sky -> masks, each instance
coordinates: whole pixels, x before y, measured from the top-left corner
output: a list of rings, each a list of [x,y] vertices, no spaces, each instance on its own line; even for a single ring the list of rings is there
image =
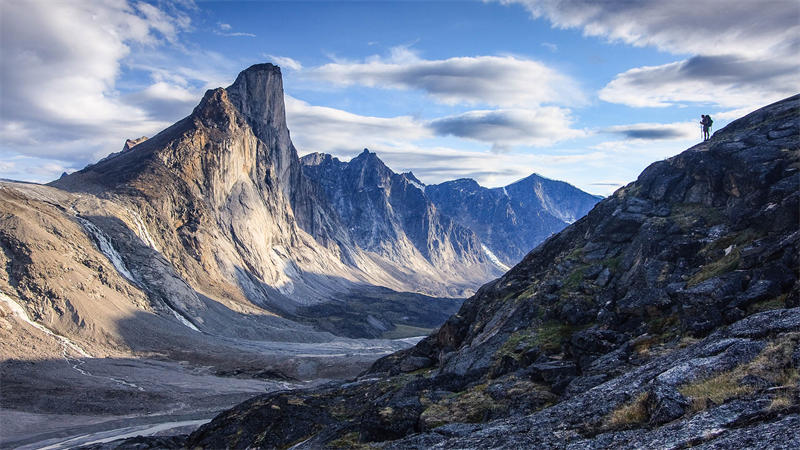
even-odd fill
[[[700,114],[711,114],[715,130],[750,111],[800,92],[800,0],[654,0],[598,2],[587,0],[411,1],[285,1],[1,0],[0,9],[0,178],[46,183],[121,149],[126,139],[152,135],[189,114],[207,89],[229,86],[240,71],[255,63],[272,62],[282,67],[288,126],[299,155],[325,151],[347,161],[368,147],[397,172],[412,171],[426,185],[469,176],[488,188],[506,185],[533,173],[568,182],[592,194],[606,195],[634,180],[648,164],[674,155],[701,141]]]

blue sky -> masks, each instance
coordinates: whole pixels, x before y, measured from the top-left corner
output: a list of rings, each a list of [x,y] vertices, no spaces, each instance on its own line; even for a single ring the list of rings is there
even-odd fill
[[[490,187],[505,185],[533,172],[569,182],[592,193],[606,195],[634,179],[649,163],[678,153],[700,140],[699,115],[707,112],[715,119],[715,129],[756,108],[799,92],[800,4],[796,1],[705,1],[701,9],[692,1],[593,2],[588,0],[542,0],[406,2],[282,2],[130,1],[126,0],[66,1],[5,0],[0,5],[2,59],[0,63],[0,178],[46,182],[119,150],[127,137],[150,136],[190,113],[206,89],[231,84],[238,72],[251,64],[270,61],[282,66],[289,128],[300,155],[321,150],[347,160],[367,146],[396,171],[412,170],[425,184],[469,176]]]

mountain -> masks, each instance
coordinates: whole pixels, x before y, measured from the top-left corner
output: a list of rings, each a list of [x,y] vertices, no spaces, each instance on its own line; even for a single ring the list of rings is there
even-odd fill
[[[508,273],[480,288],[442,327],[414,347],[383,358],[356,381],[258,396],[220,415],[180,442],[188,448],[347,447],[376,444],[383,448],[681,448],[691,446],[710,448],[787,448],[796,446],[800,414],[798,374],[800,367],[800,188],[800,99],[800,94],[763,108],[729,124],[710,139],[674,157],[652,164],[633,182],[599,203],[591,212],[534,249]]]
[[[463,277],[470,279],[490,278],[501,274],[500,267],[494,265],[482,248],[480,240],[474,232],[439,212],[425,194],[424,187],[411,174],[397,174],[387,167],[375,154],[365,149],[360,155],[345,163],[329,155],[315,153],[304,156],[302,160],[304,173],[319,185],[341,221],[359,247],[396,261],[402,261],[411,266],[417,267],[429,265],[431,273],[438,272],[445,273],[453,280]],[[470,271],[478,271],[466,276]]]
[[[392,245],[403,252],[388,252],[366,244],[361,235],[351,232],[320,186],[305,176],[286,125],[280,68],[264,63],[244,70],[230,87],[208,90],[191,114],[153,137],[127,141],[122,151],[46,185],[0,182],[0,256],[6,269],[0,272],[0,315],[5,319],[3,357],[25,359],[34,346],[36,358],[93,357],[157,354],[226,371],[277,366],[288,375],[306,378],[351,372],[370,358],[369,352],[353,354],[360,347],[380,352],[408,345],[395,342],[365,344],[336,337],[402,337],[430,332],[459,307],[460,299],[481,283],[500,274],[498,267],[487,259],[468,231],[431,214],[403,218],[407,233]],[[300,368],[292,350],[275,349],[274,342],[325,343],[335,354],[349,355],[334,364]],[[431,242],[431,247],[415,247],[410,240]]]
[[[502,188],[487,189],[471,179],[461,179],[434,185],[425,185],[425,193],[441,212],[474,231],[493,254],[505,264],[511,266],[519,262],[526,253],[547,238],[585,215],[602,197],[594,196],[564,182],[547,179],[536,174],[532,175]]]

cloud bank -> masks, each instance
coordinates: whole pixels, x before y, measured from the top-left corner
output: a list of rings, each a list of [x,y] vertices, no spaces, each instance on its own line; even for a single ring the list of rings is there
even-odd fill
[[[361,62],[334,62],[309,70],[310,77],[341,86],[360,85],[379,88],[417,90],[423,91],[438,101],[448,104],[478,104],[503,107],[531,107],[542,104],[558,104],[562,105],[579,104],[586,100],[576,80],[538,61],[510,56],[490,56],[458,57],[439,60],[420,59],[415,53],[403,48],[395,48],[389,58],[373,57]]]
[[[598,95],[603,100],[635,107],[661,107],[690,102],[734,108],[747,108],[775,101],[800,91],[800,66],[796,57],[800,52],[800,8],[796,2],[783,0],[749,1],[710,0],[700,3],[688,0],[671,0],[607,1],[599,2],[588,0],[500,0],[504,4],[517,3],[523,5],[534,18],[546,18],[557,28],[581,28],[584,34],[637,46],[651,46],[670,53],[695,55],[666,65],[633,68],[616,76]]]

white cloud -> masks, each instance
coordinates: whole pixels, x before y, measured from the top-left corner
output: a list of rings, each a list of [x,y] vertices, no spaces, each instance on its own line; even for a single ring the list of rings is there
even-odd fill
[[[535,18],[546,17],[558,28],[582,28],[585,35],[602,37],[638,46],[651,46],[677,54],[686,53],[705,55],[738,55],[750,57],[764,57],[772,55],[796,56],[800,39],[800,22],[798,18],[798,6],[795,1],[779,0],[744,1],[708,0],[699,3],[692,0],[648,0],[624,1],[563,0],[500,0],[503,4],[516,3],[524,5]]]
[[[536,17],[544,17],[560,28],[579,28],[588,36],[604,37],[615,42],[622,42],[636,46],[649,46],[677,54],[695,56],[672,63],[658,66],[634,68],[620,74],[600,91],[600,99],[636,107],[655,107],[689,103],[696,103],[735,108],[750,108],[794,94],[800,89],[800,64],[796,61],[800,50],[800,9],[796,1],[779,0],[747,1],[708,0],[700,3],[688,0],[593,1],[589,0],[499,0],[503,3],[521,3]]]
[[[573,121],[567,109],[555,107],[540,107],[532,110],[522,109],[469,111],[465,113],[433,120],[429,125],[439,135],[449,135],[491,143],[494,151],[507,151],[516,146],[548,146],[560,141],[583,136],[584,132],[570,128]]]
[[[423,139],[449,136],[476,141],[490,145],[493,151],[510,151],[513,147],[530,146],[538,147],[551,145],[556,142],[585,135],[584,131],[570,128],[572,120],[567,109],[553,107],[541,107],[534,110],[513,109],[509,110],[481,110],[425,121],[409,116],[400,116],[387,118],[364,116],[333,108],[312,105],[287,95],[286,100],[287,120],[296,146],[304,152],[318,151],[332,153],[379,145],[392,148],[404,148]]]
[[[233,27],[227,23],[223,23],[219,22],[217,25],[217,29],[213,30],[214,34],[227,37],[256,37],[256,35],[252,33],[244,32],[236,32],[232,31]]]
[[[338,61],[309,70],[308,75],[340,86],[359,85],[390,89],[422,90],[435,99],[448,104],[481,104],[494,106],[531,108],[543,103],[562,104],[576,104],[586,101],[576,80],[538,61],[511,56],[491,56],[457,57],[440,60],[427,60],[419,58],[415,53],[404,47],[396,47],[388,58],[374,56],[360,62]]]
[[[279,66],[283,69],[288,69],[296,71],[302,70],[303,68],[302,64],[298,61],[292,58],[283,56],[272,55],[268,54],[264,54],[263,57],[275,64]]]
[[[606,133],[621,135],[630,140],[640,140],[644,141],[661,140],[683,140],[692,139],[698,136],[700,127],[698,117],[698,122],[659,123],[641,123],[612,126],[599,131]]]
[[[407,143],[432,136],[431,132],[422,124],[410,116],[383,118],[358,115],[334,108],[314,106],[286,94],[285,99],[288,126],[292,132],[292,140],[302,153],[319,152],[337,153],[341,151],[378,145],[391,146],[401,146]]]
[[[188,17],[171,5],[169,14],[143,2],[129,3],[118,0],[107,0],[91,2],[65,2],[5,0],[0,3],[0,83],[4,87],[0,111],[4,123],[0,131],[0,147],[21,154],[55,158],[64,161],[86,161],[119,149],[125,137],[149,135],[169,124],[152,114],[143,103],[121,94],[115,86],[124,61],[131,56],[132,48],[145,49],[174,45],[180,32],[191,26]],[[141,100],[166,95],[171,97],[161,102],[173,100],[185,101],[186,93],[175,87],[156,82],[139,95]]]
[[[540,45],[544,47],[550,51],[554,53],[558,51],[558,47],[556,44],[548,42],[544,42],[540,44]]]
[[[646,66],[629,70],[618,75],[599,92],[600,98],[606,101],[638,107],[662,107],[691,102],[738,108],[765,104],[782,99],[800,91],[800,67],[792,60],[753,60],[734,57],[695,57],[685,60],[658,66]]]

